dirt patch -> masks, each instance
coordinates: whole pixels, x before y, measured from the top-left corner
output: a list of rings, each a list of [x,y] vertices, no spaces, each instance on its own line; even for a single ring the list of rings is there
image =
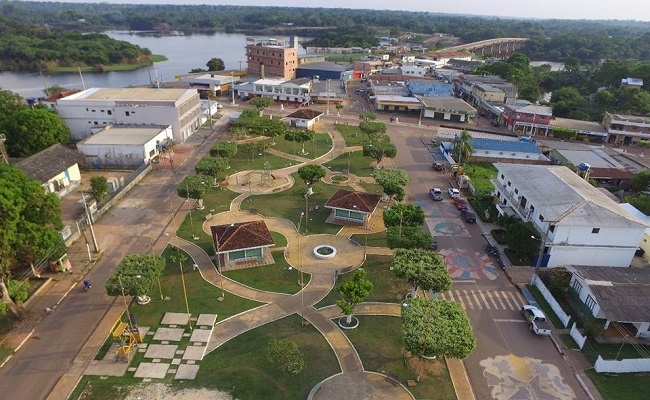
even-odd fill
[[[170,385],[162,384],[140,384],[129,389],[129,394],[123,400],[147,400],[151,399],[172,400],[233,400],[232,396],[227,393],[214,390],[204,389],[177,389]]]
[[[423,378],[430,376],[439,376],[444,373],[446,373],[447,367],[443,360],[439,359],[424,359],[420,357],[412,357],[407,360],[407,364],[410,370],[414,371],[418,374]]]

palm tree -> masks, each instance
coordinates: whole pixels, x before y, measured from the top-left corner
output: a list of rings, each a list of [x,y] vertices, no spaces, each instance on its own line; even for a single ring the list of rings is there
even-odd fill
[[[470,143],[472,137],[467,130],[463,130],[460,135],[461,136],[456,136],[453,149],[452,154],[457,163],[462,165],[463,163],[468,161],[473,153],[474,150]]]

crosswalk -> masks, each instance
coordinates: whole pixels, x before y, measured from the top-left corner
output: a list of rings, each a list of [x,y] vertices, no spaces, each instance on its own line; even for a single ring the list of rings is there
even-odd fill
[[[477,290],[453,289],[448,292],[438,294],[438,298],[441,298],[459,303],[464,310],[518,310],[527,303],[523,296],[518,292],[514,291],[500,290]]]

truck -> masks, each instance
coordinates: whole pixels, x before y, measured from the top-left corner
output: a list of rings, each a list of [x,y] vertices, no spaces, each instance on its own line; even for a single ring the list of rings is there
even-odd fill
[[[537,335],[544,336],[550,336],[551,334],[552,326],[547,320],[544,314],[540,309],[535,306],[531,305],[523,305],[521,311],[521,313],[524,317],[529,325],[531,331]]]

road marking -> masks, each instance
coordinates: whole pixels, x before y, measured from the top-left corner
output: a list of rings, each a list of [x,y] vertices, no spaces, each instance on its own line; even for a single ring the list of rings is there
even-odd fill
[[[456,291],[456,295],[458,299],[454,301],[456,301],[461,304],[461,306],[465,311],[467,308],[461,296],[459,291]],[[451,291],[450,292],[451,294]],[[452,296],[453,298],[453,295]]]
[[[516,305],[514,307],[513,305],[508,297],[506,292],[505,291],[501,291],[503,298],[508,305],[509,308],[514,310],[515,309],[517,308]]]
[[[483,302],[488,310],[490,310],[491,309],[489,304],[488,304],[486,299],[482,291],[478,290],[479,294],[483,301]]]
[[[512,292],[508,292],[508,293],[512,299],[514,304],[515,304],[518,309],[519,307],[519,306],[524,304],[526,303],[521,303],[523,302],[519,299],[517,299],[516,295]]]
[[[525,320],[515,319],[494,319],[495,322],[507,322],[522,323],[526,323],[526,321]]]
[[[464,296],[465,294],[465,299],[469,305],[470,309],[475,309],[474,304],[472,303],[466,290],[463,290]]]
[[[492,303],[494,308],[497,309],[498,309],[498,306],[495,301],[492,292],[488,291],[486,293],[488,297]]]
[[[471,293],[474,298],[474,299],[477,304],[478,309],[480,310],[484,309],[483,308],[478,298],[478,297],[474,291],[472,289]]]
[[[507,308],[504,302],[499,293],[499,291],[495,291],[495,296],[497,300],[498,300],[500,304],[503,309],[507,309]]]
[[[456,284],[457,283],[474,283],[477,281],[473,280],[452,280],[452,283]]]

